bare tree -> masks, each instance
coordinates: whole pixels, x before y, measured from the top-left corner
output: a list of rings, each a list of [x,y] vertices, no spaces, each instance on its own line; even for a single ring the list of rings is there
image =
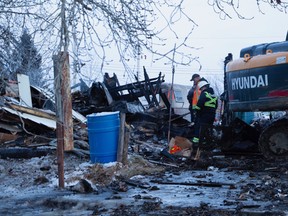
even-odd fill
[[[3,77],[10,77],[8,76],[11,71],[9,66],[11,63],[12,51],[14,46],[17,45],[17,39],[14,38],[12,33],[6,28],[0,25],[0,76]]]
[[[119,56],[119,60],[125,64],[127,58],[136,58],[139,52],[144,49],[153,53],[156,59],[165,59],[172,61],[172,53],[174,48],[174,44],[168,46],[168,39],[160,35],[165,34],[168,30],[174,33],[175,41],[178,39],[176,46],[179,58],[174,62],[178,64],[188,64],[198,59],[189,52],[184,53],[180,48],[193,48],[186,42],[196,24],[189,17],[182,8],[183,0],[172,1],[168,0],[149,1],[133,0],[128,1],[118,0],[114,1],[74,0],[70,0],[52,1],[36,1],[14,0],[0,3],[0,16],[8,13],[15,17],[22,17],[22,20],[13,28],[26,27],[33,27],[38,41],[41,37],[43,43],[43,47],[48,47],[51,56],[53,52],[64,51],[70,51],[78,66],[83,64],[89,60],[88,56],[93,59],[97,58],[101,64],[101,70],[104,66],[104,63],[111,60],[107,55],[111,48],[118,50]],[[180,37],[175,29],[176,23],[184,19],[191,23],[190,27],[187,27],[187,34]],[[164,52],[160,52],[160,47],[165,47]],[[157,26],[154,24],[161,21],[161,25]]]
[[[34,34],[34,39],[42,51],[41,55],[44,63],[50,59],[53,54],[59,51],[69,51],[73,59],[73,65],[77,67],[74,71],[81,71],[81,67],[87,63],[90,59],[98,59],[101,73],[106,63],[110,61],[109,53],[112,47],[119,52],[118,58],[129,71],[126,59],[136,59],[140,52],[144,50],[153,54],[155,60],[165,60],[173,64],[189,65],[193,62],[198,62],[198,57],[193,55],[193,49],[196,48],[187,42],[197,24],[193,20],[190,14],[188,14],[189,8],[185,8],[185,0],[102,0],[104,1],[94,0],[4,0],[0,2],[0,25],[7,27],[16,35],[20,28],[29,28],[30,33]],[[230,12],[235,13],[241,18],[245,18],[237,11],[240,6],[241,0],[208,0],[208,4],[212,6],[222,19],[231,17]],[[280,11],[287,12],[287,2],[282,0],[256,0],[250,3],[256,3],[261,13],[261,5],[268,4]],[[184,20],[187,25],[183,28],[186,30],[184,35],[180,35],[177,29]],[[167,34],[172,32],[173,38]],[[10,20],[7,24],[7,16]],[[171,56],[175,52],[174,58]]]
[[[232,14],[236,14],[240,19],[252,19],[253,17],[248,18],[244,16],[239,12],[239,8],[243,5],[243,0],[208,0],[208,4],[213,7],[214,11],[220,15],[218,16],[222,19],[231,18]],[[253,0],[255,1],[250,1],[249,4],[257,4],[258,10],[259,12],[264,14],[263,9],[262,11],[262,6],[267,4],[274,8],[280,12],[282,12],[287,13],[288,3],[288,1],[282,0]]]

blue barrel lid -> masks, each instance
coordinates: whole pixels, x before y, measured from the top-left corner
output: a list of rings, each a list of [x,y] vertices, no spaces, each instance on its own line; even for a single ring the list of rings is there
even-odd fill
[[[97,117],[101,116],[114,115],[118,115],[119,113],[119,111],[115,111],[113,112],[105,112],[93,113],[86,116],[87,117],[92,117],[99,116]]]

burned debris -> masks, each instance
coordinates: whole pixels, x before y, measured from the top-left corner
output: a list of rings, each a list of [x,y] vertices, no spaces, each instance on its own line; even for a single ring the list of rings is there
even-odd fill
[[[129,211],[136,215],[139,210],[144,214],[171,213],[168,208],[176,214],[205,213],[218,211],[228,215],[236,215],[240,212],[256,212],[263,215],[278,212],[282,213],[287,203],[287,189],[286,185],[287,167],[272,163],[264,162],[260,154],[234,155],[229,151],[224,152],[219,150],[218,142],[225,142],[226,136],[219,136],[220,130],[208,128],[204,135],[206,144],[214,143],[209,150],[201,152],[201,158],[191,146],[191,140],[193,128],[185,118],[186,111],[180,112],[174,106],[170,114],[169,86],[164,81],[160,73],[157,78],[150,79],[147,75],[144,81],[140,81],[122,86],[108,79],[116,79],[116,76],[104,78],[113,86],[98,82],[92,84],[90,88],[84,86],[81,91],[75,91],[72,95],[73,100],[74,154],[69,154],[66,171],[67,176],[66,183],[77,183],[66,187],[65,196],[59,196],[53,200],[54,206],[62,203],[77,202],[82,209],[98,211],[98,204],[104,213],[114,211],[113,208],[104,207],[106,202],[120,203],[124,211]],[[56,150],[55,129],[56,120],[53,94],[31,86],[31,91],[33,107],[27,107],[17,101],[14,97],[2,96],[1,112],[0,127],[3,134],[1,147],[17,147],[23,151],[11,153],[10,149],[0,152],[1,156],[0,160],[4,161],[5,167],[12,159],[14,154],[17,159],[13,167],[8,169],[6,179],[11,176],[22,175],[18,166],[23,167],[23,161],[15,155],[24,158],[39,157],[30,161],[22,172],[26,171],[33,172],[35,176],[31,177],[25,177],[27,182],[31,181],[34,186],[43,187],[51,183],[53,174],[57,173],[55,157],[51,152]],[[129,156],[124,163],[117,163],[107,167],[99,163],[91,164],[83,163],[80,168],[74,164],[89,160],[89,148],[86,117],[92,113],[111,112],[120,111],[125,114],[124,135],[126,146]],[[227,149],[231,150],[234,144],[231,140],[242,142],[249,135],[257,135],[255,131],[239,120],[230,130],[227,140]],[[95,207],[82,203],[80,196],[87,194],[99,201]],[[53,199],[44,197],[42,206],[52,207],[46,203]],[[84,166],[88,167],[83,174],[79,174]],[[171,132],[171,138],[168,143],[167,134]],[[149,206],[155,206],[159,209],[153,209],[153,213]],[[115,212],[119,211],[119,206],[114,206]],[[16,188],[23,188],[12,181]],[[134,207],[131,209],[131,198]],[[36,149],[32,153],[29,149]],[[181,99],[179,94],[177,100]],[[142,98],[146,99],[144,104]]]
[[[164,77],[159,73],[158,77],[150,78],[149,77],[144,66],[144,80],[122,85],[121,86],[115,73],[111,78],[107,72],[103,78],[103,82],[93,82],[89,88],[81,79],[80,83],[71,88],[80,87],[80,90],[73,91],[72,95],[72,99],[74,134],[74,147],[81,149],[82,153],[89,155],[89,149],[86,116],[93,113],[118,111],[125,114],[125,122],[131,132],[129,139],[129,148],[137,152],[142,152],[147,155],[155,151],[155,146],[159,144],[160,148],[168,150],[171,138],[182,137],[191,140],[194,128],[187,119],[190,114],[185,104],[187,89],[186,87],[169,84],[165,83]],[[46,145],[55,147],[55,138],[56,120],[54,94],[43,89],[33,86],[28,86],[31,93],[31,106],[27,106],[26,102],[19,99],[21,93],[16,82],[5,82],[5,93],[1,98],[1,112],[0,129],[2,146],[41,146]],[[259,149],[257,144],[261,130],[265,127],[265,123],[254,121],[253,125],[249,125],[237,117],[234,122],[227,126],[220,123],[208,128],[202,128],[200,136],[203,143],[205,143],[205,147],[211,150],[216,147],[221,149],[222,153],[253,154],[259,154]],[[149,148],[149,142],[155,145]]]
[[[126,122],[135,128],[147,127],[154,136],[160,136],[160,139],[165,139],[170,129],[172,135],[185,136],[190,134],[191,128],[182,126],[186,126],[190,123],[174,112],[169,119],[169,87],[161,88],[164,83],[164,78],[160,73],[158,77],[150,79],[144,67],[144,74],[145,80],[132,83],[121,86],[115,74],[112,78],[106,73],[104,77],[104,82],[93,82],[90,88],[86,86],[81,82],[81,91],[75,91],[72,96],[74,135],[74,144],[77,147],[87,146],[88,139],[87,134],[86,121],[86,116],[92,113],[108,111],[120,111],[126,114]],[[1,98],[1,114],[0,127],[1,131],[2,147],[23,146],[42,146],[46,145],[55,147],[56,129],[55,101],[53,93],[34,86],[28,86],[31,93],[31,105],[28,107],[25,101],[20,100],[20,94],[17,82],[5,82],[5,93]],[[148,133],[139,130],[135,140],[141,141],[141,135],[143,140]],[[173,122],[170,128],[167,127],[169,121]],[[82,150],[88,151],[87,147]]]
[[[1,119],[0,118],[1,147],[22,147],[22,154],[20,149],[11,149],[7,152],[9,150],[2,149],[1,157],[18,157],[21,155],[29,155],[32,157],[36,155],[41,155],[35,147],[48,146],[55,149],[55,142],[56,136],[55,132],[57,119],[56,121],[54,95],[46,90],[33,86],[25,86],[20,87],[24,82],[5,82],[5,94],[1,96],[1,103],[0,107]],[[75,130],[80,132],[79,128],[85,129],[85,124],[86,118],[78,112],[72,111]],[[46,154],[51,151],[48,148]],[[80,135],[75,135],[75,137],[79,137]],[[22,92],[24,87],[26,90]],[[26,153],[30,150],[30,154]],[[22,94],[26,96],[21,97]],[[27,147],[30,149],[23,149]],[[45,150],[41,150],[42,153]]]
[[[124,85],[120,85],[116,74],[110,77],[108,73],[104,74],[103,82],[93,82],[89,88],[82,80],[76,87],[80,87],[80,90],[72,92],[72,98],[74,134],[74,146],[89,154],[89,147],[86,120],[86,116],[92,113],[119,111],[125,114],[125,122],[130,128],[129,147],[139,153],[142,151],[148,154],[155,151],[155,146],[148,148],[147,139],[155,145],[159,144],[160,148],[168,150],[168,146],[170,139],[168,141],[168,133],[171,138],[180,137],[191,139],[193,135],[193,129],[186,117],[189,113],[187,108],[183,107],[187,90],[174,85],[173,92],[170,84],[165,83],[164,77],[159,73],[158,77],[150,79],[144,67],[144,80]],[[46,145],[55,147],[55,138],[56,120],[54,95],[50,92],[34,86],[30,86],[31,98],[32,107],[26,106],[19,98],[18,84],[14,82],[6,83],[5,90],[6,94],[1,97],[1,116],[0,125],[2,146],[37,146]],[[246,124],[240,120],[228,128],[220,125],[213,128],[209,128],[203,129],[201,134],[203,142],[212,149],[216,147],[221,147],[223,152],[239,151],[258,152],[257,144],[258,134],[257,129]],[[238,143],[240,147],[237,149]]]
[[[144,67],[144,80],[124,85],[120,85],[116,75],[115,74],[111,77],[107,74],[104,75],[104,82],[94,82],[89,89],[83,92],[79,91],[73,93],[73,109],[77,111],[85,116],[92,113],[108,111],[118,111],[126,113],[126,120],[128,124],[132,122],[136,124],[141,123],[143,127],[146,123],[148,128],[153,127],[153,133],[162,136],[164,132],[167,136],[168,126],[168,122],[172,120],[173,124],[170,130],[173,135],[182,135],[191,136],[191,129],[185,126],[188,126],[190,122],[183,118],[184,115],[177,114],[172,108],[172,115],[169,120],[169,111],[170,107],[169,96],[169,86],[165,83],[164,78],[160,72],[158,77],[150,79]]]
[[[164,78],[160,73],[158,77],[150,79],[145,71],[145,80],[132,83],[120,86],[117,76],[109,77],[109,75],[105,74],[103,82],[94,82],[89,89],[83,92],[77,92],[73,93],[73,105],[74,109],[80,112],[85,115],[95,112],[104,111],[114,111],[116,110],[127,113],[135,113],[139,111],[143,112],[145,107],[143,106],[148,106],[148,108],[159,107],[159,102],[156,96],[160,91],[160,85],[164,82]],[[146,99],[147,104],[144,105],[140,102],[142,96]],[[84,97],[80,99],[79,96],[83,95]]]

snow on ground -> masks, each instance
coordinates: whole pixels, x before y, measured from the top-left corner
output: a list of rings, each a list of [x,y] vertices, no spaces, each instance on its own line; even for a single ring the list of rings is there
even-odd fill
[[[129,163],[125,165],[115,162],[104,164],[93,164],[86,158],[80,158],[72,154],[65,154],[64,168],[65,172],[65,189],[58,188],[58,170],[56,154],[50,154],[44,157],[37,157],[29,159],[0,159],[0,196],[1,200],[0,207],[0,215],[142,215],[168,214],[175,215],[197,215],[212,212],[216,215],[224,215],[215,211],[225,211],[225,215],[238,215],[235,211],[250,212],[266,215],[287,215],[286,205],[288,201],[287,197],[288,191],[287,171],[278,164],[264,164],[261,159],[253,160],[230,158],[223,156],[214,160],[206,158],[197,162],[181,160],[176,162],[175,166],[162,166],[153,164],[139,155],[129,155]]]

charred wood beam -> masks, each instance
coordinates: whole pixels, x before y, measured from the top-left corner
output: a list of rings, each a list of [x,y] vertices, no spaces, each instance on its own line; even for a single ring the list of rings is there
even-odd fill
[[[139,97],[145,96],[145,97],[149,104],[151,103],[150,99],[150,95],[154,95],[154,97],[157,93],[157,91],[153,90],[155,85],[156,86],[160,86],[160,82],[161,84],[165,80],[161,79],[161,75],[160,73],[159,77],[151,79],[148,77],[143,81],[127,84],[122,86],[112,87],[106,87],[113,98],[113,100],[125,100],[129,102],[136,101],[134,100],[138,100]],[[120,96],[119,92],[123,91],[124,90],[128,91],[128,94],[121,94]],[[153,89],[151,91],[151,87],[152,85]],[[158,102],[155,96],[156,102],[157,103]]]
[[[123,100],[128,102],[132,102],[138,100],[138,98],[143,96],[143,93],[141,92],[136,92],[136,93],[130,90],[128,90],[129,94],[124,94],[120,96],[114,97],[113,99],[117,101],[118,100]]]
[[[55,114],[49,113],[39,109],[26,107],[10,103],[7,103],[7,106],[12,108],[12,109],[16,110],[20,112],[28,113],[29,114],[34,115],[45,118],[49,119],[56,120],[56,118]]]
[[[144,95],[149,105],[149,107],[153,107],[152,102],[150,98],[151,90],[150,85],[151,87],[151,83],[149,82],[149,78],[147,73],[146,72],[145,66],[144,68],[143,66],[144,72],[144,76],[145,80],[143,81],[145,81],[144,90],[145,95]],[[154,99],[152,96],[152,100]]]
[[[211,182],[199,182],[195,183],[189,182],[171,182],[155,180],[151,180],[152,183],[162,184],[169,185],[180,185],[193,186],[197,186],[214,187],[230,186],[234,186],[234,184],[223,183]]]
[[[45,156],[52,152],[54,150],[50,149],[44,149],[26,148],[12,148],[6,149],[6,148],[4,149],[0,149],[0,157],[1,159],[14,158],[20,158],[27,159],[35,157],[40,157]]]
[[[160,71],[157,82],[155,86],[155,90],[154,91],[155,95],[158,94],[159,94],[159,92],[161,88],[160,89],[162,81],[161,80],[161,73]]]
[[[166,163],[152,160],[147,160],[150,162],[154,164],[160,165],[173,167],[178,168],[180,167],[174,164]]]
[[[112,92],[117,91],[121,91],[131,89],[138,89],[140,87],[145,85],[145,79],[144,81],[135,82],[133,83],[127,84],[120,86],[108,88],[110,89],[108,90]],[[158,79],[158,77],[156,78],[152,78],[151,77],[150,82],[154,84],[157,83]],[[163,82],[163,81],[164,80],[160,81]]]
[[[162,99],[162,100],[167,108],[169,110],[170,110],[170,106],[171,106],[169,101],[165,93],[164,94],[161,88],[159,91],[159,94]]]
[[[149,103],[150,106],[157,105],[155,106],[159,106],[159,103],[156,97],[156,94],[159,93],[155,91],[154,87],[151,83],[145,67],[143,67],[144,71],[145,82],[146,86],[147,92],[149,92],[149,95],[152,95],[152,102],[155,104],[151,104]],[[160,76],[159,76],[155,84],[157,85],[155,86],[159,86],[159,80]]]

